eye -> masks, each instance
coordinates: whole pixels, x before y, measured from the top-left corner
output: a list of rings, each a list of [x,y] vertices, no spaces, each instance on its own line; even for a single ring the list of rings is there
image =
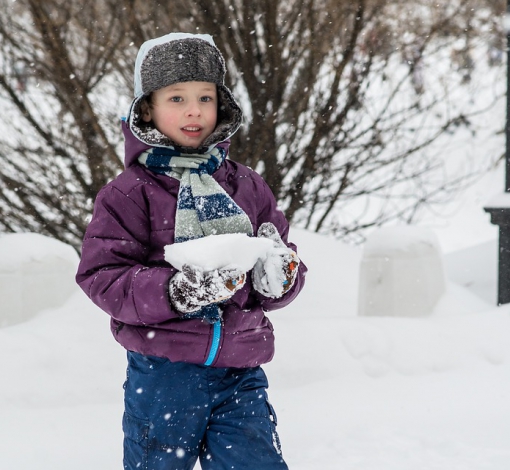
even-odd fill
[[[202,96],[200,99],[201,102],[208,102],[213,101],[213,97],[209,96]]]
[[[181,102],[182,100],[183,99],[179,96],[173,96],[169,98],[169,101],[177,103],[177,102]]]

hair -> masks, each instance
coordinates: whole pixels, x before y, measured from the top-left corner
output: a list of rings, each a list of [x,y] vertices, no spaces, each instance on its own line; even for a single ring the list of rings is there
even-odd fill
[[[152,108],[154,104],[153,99],[153,93],[155,92],[150,92],[148,95],[144,96],[143,101],[144,102],[151,108]]]
[[[142,117],[143,111],[144,106],[148,106],[151,110],[152,109],[154,105],[153,96],[153,92],[148,93],[150,94],[144,96],[140,101],[140,110],[141,110],[139,118],[137,122],[137,125],[142,128],[145,129],[155,128],[154,124],[152,120],[148,122],[144,121]]]

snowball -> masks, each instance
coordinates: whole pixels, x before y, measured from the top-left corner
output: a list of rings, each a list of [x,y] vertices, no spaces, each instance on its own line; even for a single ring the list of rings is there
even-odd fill
[[[205,271],[223,268],[239,269],[244,272],[251,270],[259,258],[265,258],[268,251],[272,249],[274,242],[265,238],[250,237],[245,234],[224,234],[220,235],[213,235],[185,242],[165,246],[165,260],[181,271],[183,264],[188,264],[200,267]]]

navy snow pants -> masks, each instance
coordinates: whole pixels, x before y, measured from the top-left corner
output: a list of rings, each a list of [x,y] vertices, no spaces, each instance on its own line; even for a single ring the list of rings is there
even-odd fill
[[[244,369],[218,368],[182,363],[173,363],[165,359],[128,352],[127,378],[125,384],[125,411],[123,419],[124,443],[124,470],[192,470],[198,458],[203,470],[289,470],[281,455],[280,443],[276,430],[276,415],[267,398],[267,379],[263,370],[259,367]]]

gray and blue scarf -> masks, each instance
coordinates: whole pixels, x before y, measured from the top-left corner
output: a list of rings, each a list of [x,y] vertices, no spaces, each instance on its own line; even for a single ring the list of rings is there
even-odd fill
[[[174,242],[178,243],[211,235],[234,233],[245,233],[251,236],[253,232],[251,222],[247,215],[214,179],[211,175],[221,166],[227,155],[227,150],[221,146],[217,146],[205,154],[182,154],[177,150],[170,147],[160,148],[153,148],[140,154],[138,161],[153,172],[176,178],[180,181],[177,204]],[[220,317],[219,304],[211,304],[192,314],[187,315],[186,318],[206,317],[210,322],[217,321]]]

